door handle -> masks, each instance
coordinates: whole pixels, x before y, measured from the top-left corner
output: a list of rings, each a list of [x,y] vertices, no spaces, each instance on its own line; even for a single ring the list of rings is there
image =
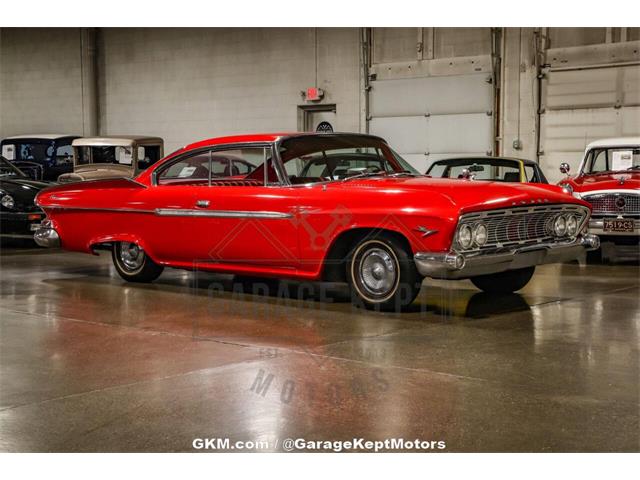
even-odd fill
[[[205,208],[209,206],[210,202],[209,200],[197,200],[196,203],[196,207],[201,208]]]

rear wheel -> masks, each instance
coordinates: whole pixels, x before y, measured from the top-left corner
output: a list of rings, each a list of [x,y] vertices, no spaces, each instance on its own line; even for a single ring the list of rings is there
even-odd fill
[[[493,274],[477,276],[470,279],[476,287],[486,292],[493,293],[511,293],[521,289],[528,284],[534,274],[535,266],[525,268],[507,271]]]
[[[134,243],[126,242],[119,242],[114,244],[112,251],[112,256],[114,265],[119,275],[124,279],[131,282],[149,283],[159,277],[164,268],[153,261],[144,251],[141,247]]]
[[[386,311],[399,310],[411,304],[418,294],[421,287],[422,279],[416,268],[411,252],[394,237],[385,235],[380,235],[373,238],[366,238],[358,243],[348,258],[347,265],[347,277],[352,293],[352,302],[357,305],[361,305],[367,308]]]

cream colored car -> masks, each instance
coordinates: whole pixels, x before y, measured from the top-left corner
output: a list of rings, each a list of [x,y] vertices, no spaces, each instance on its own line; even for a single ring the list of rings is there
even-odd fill
[[[72,142],[74,167],[72,172],[58,176],[58,183],[65,183],[108,178],[132,178],[156,162],[164,156],[164,146],[163,139],[158,137],[122,135],[124,136],[85,137],[76,139]]]

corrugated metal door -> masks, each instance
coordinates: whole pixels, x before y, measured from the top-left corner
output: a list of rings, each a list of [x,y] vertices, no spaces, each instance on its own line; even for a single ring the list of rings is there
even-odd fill
[[[574,173],[580,162],[586,144],[594,140],[611,137],[638,135],[640,131],[640,65],[582,69],[546,71],[542,82],[542,104],[540,122],[540,164],[549,181],[555,183],[561,179],[562,175],[558,169],[561,162],[568,162]]]
[[[433,161],[450,156],[491,154],[493,147],[493,118],[494,90],[487,73],[378,80],[371,82],[369,132],[381,136],[417,169],[424,172]]]

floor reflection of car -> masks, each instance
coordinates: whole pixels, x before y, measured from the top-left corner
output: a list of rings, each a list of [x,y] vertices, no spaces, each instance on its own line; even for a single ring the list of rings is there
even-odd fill
[[[493,181],[549,184],[538,164],[532,160],[502,157],[462,157],[439,160],[433,163],[425,174],[433,177],[442,178],[452,178]]]
[[[48,216],[34,238],[42,246],[60,245],[65,249],[90,253],[97,249],[110,250],[117,271],[126,281],[147,282],[157,279],[165,266],[247,275],[349,283],[354,304],[394,311],[411,304],[420,290],[423,278],[470,279],[478,288],[490,292],[511,292],[523,288],[533,276],[536,265],[573,260],[598,244],[598,237],[583,232],[590,214],[587,204],[559,190],[494,182],[487,183],[427,178],[415,170],[379,137],[357,134],[256,134],[205,140],[178,150],[133,179],[119,178],[82,185],[60,185],[43,191],[36,200]],[[213,159],[219,156],[240,158],[256,166],[245,176],[213,177]],[[344,178],[335,179],[337,166],[353,171]]]
[[[75,139],[72,144],[73,150],[73,172],[58,176],[58,182],[63,183],[110,178],[132,178],[140,173],[163,157],[164,153],[163,139],[158,137],[125,135],[121,136],[88,137]]]
[[[0,156],[0,237],[4,239],[33,239],[33,232],[39,225],[44,215],[41,209],[35,205],[34,200],[37,193],[52,184],[33,180],[5,158]]]
[[[71,144],[78,136],[62,134],[31,134],[9,137],[2,140],[1,147],[2,156],[13,163],[24,173],[35,180],[48,180],[55,181],[59,175],[73,171],[73,153]]]
[[[640,137],[629,137],[598,140],[587,145],[582,161],[575,176],[569,176],[570,166],[564,162],[560,167],[561,172],[568,176],[558,184],[570,191],[577,197],[587,201],[592,205],[593,212],[589,225],[589,231],[600,236],[602,243],[601,253],[604,258],[623,258],[636,259],[640,257]]]

